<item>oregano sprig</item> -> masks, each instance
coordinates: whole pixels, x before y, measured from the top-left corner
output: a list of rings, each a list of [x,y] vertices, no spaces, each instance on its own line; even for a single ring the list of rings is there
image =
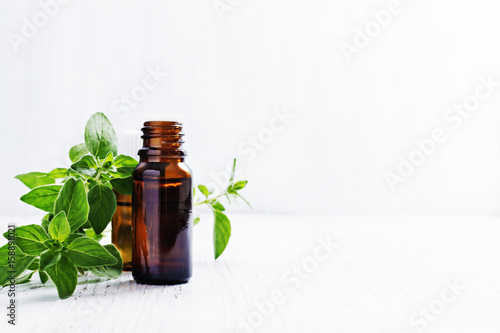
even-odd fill
[[[234,180],[236,168],[236,159],[233,160],[233,166],[228,184],[219,194],[213,194],[213,190],[208,188],[204,185],[198,185],[198,189],[204,197],[198,200],[193,206],[205,205],[210,208],[214,216],[214,230],[213,234],[214,256],[216,260],[224,251],[228,244],[231,233],[231,225],[229,220],[225,213],[225,207],[220,201],[220,197],[225,197],[230,205],[232,197],[233,199],[240,198],[251,207],[247,200],[237,192],[241,190],[247,185],[248,181],[236,181]],[[196,216],[194,220],[195,225],[200,222],[200,217]],[[197,192],[193,188],[193,195]]]

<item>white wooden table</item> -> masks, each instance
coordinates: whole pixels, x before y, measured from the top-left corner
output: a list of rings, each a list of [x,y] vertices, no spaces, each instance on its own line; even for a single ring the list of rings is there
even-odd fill
[[[18,324],[14,329],[8,325],[5,314],[1,315],[0,332],[7,332],[310,332],[353,332],[357,333],[380,332],[471,332],[475,333],[500,332],[500,217],[458,216],[295,216],[273,215],[232,215],[233,235],[226,253],[216,262],[212,258],[211,238],[212,225],[209,219],[202,220],[195,230],[194,276],[188,284],[177,286],[149,286],[135,284],[129,272],[114,280],[101,280],[97,283],[81,282],[72,298],[59,300],[53,285],[42,286],[37,282],[18,286]],[[8,297],[4,288],[0,293],[0,306],[6,314]],[[321,245],[328,242],[328,236],[335,243],[329,246]],[[2,218],[2,227],[13,219]],[[26,218],[17,223],[27,223]]]

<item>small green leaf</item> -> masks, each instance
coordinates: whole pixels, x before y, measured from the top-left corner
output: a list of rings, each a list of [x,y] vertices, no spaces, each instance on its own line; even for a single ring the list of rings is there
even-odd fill
[[[69,223],[66,217],[66,215],[64,211],[62,211],[56,215],[50,223],[49,228],[48,226],[48,231],[52,238],[62,242],[67,239],[71,231]]]
[[[47,212],[52,212],[54,207],[54,203],[62,187],[61,185],[47,185],[41,186],[35,188],[28,193],[19,198],[24,202]]]
[[[49,174],[40,172],[29,172],[31,173],[21,174],[16,176],[15,178],[19,180],[25,184],[25,185],[31,189],[35,188],[36,187],[46,185],[55,184],[55,180],[54,178],[49,176]]]
[[[232,190],[237,191],[241,190],[242,189],[247,185],[248,181],[239,181],[237,182],[233,185],[231,186]]]
[[[97,241],[99,241],[105,236],[102,234],[96,234],[94,230],[91,227],[90,229],[86,229],[85,232],[86,236],[93,239]]]
[[[217,259],[224,251],[228,243],[229,239],[231,235],[231,227],[230,222],[226,215],[219,211],[214,211],[214,231],[213,235],[214,251],[215,259]]]
[[[112,254],[117,261],[117,263],[113,265],[92,267],[89,267],[89,270],[96,275],[102,277],[111,278],[115,278],[121,275],[123,266],[123,261],[121,256],[119,252],[113,244],[104,245],[104,247],[108,252]]]
[[[51,178],[58,179],[63,178],[68,176],[68,170],[65,168],[57,168],[48,173],[48,174]]]
[[[203,193],[202,194],[206,196],[207,198],[209,194],[209,192],[206,186],[204,185],[198,185],[199,190]]]
[[[104,231],[111,220],[114,213],[117,205],[116,201],[116,197],[112,189],[111,189],[106,186],[98,184],[91,188],[88,194],[88,201],[90,205],[90,210],[89,214],[88,219],[94,230],[98,235]]]
[[[133,187],[134,183],[133,182],[132,176],[129,176],[131,177],[112,179],[110,182],[114,190],[122,194],[127,195],[132,195]]]
[[[118,155],[114,160],[113,166],[116,168],[116,172],[110,171],[109,173],[115,178],[125,178],[130,177],[132,173],[138,164],[138,162],[133,158],[129,156],[123,155]]]
[[[57,214],[62,211],[66,212],[66,217],[70,225],[72,232],[81,227],[87,220],[89,212],[89,208],[85,186],[82,180],[77,180],[73,178],[69,178],[66,182],[60,192],[54,206],[54,214]]]
[[[45,247],[55,252],[58,252],[63,250],[63,245],[57,240],[53,239],[49,239],[44,242]]]
[[[50,278],[56,286],[58,294],[61,299],[65,299],[71,296],[75,290],[77,285],[78,279],[77,274],[77,270],[75,266],[71,261],[67,254],[62,254],[60,260],[54,265],[47,268],[46,271]]]
[[[211,204],[213,209],[220,211],[225,211],[225,208],[220,202],[216,201],[212,203]]]
[[[41,227],[42,226],[46,231],[48,231],[48,227],[50,223],[53,218],[54,215],[51,213],[47,213],[42,219]]]
[[[112,185],[108,182],[112,180],[111,176],[106,173],[101,173],[99,179],[102,185],[104,185],[112,189]]]
[[[198,217],[195,217],[193,221],[193,225],[197,225],[200,221],[200,217],[196,216]]]
[[[22,274],[30,265],[34,261],[36,257],[23,253],[19,247],[12,244],[13,243],[8,243],[0,248],[0,285],[3,286],[10,281],[12,274],[16,278]]]
[[[72,147],[69,152],[69,155],[71,162],[75,162],[79,160],[83,156],[90,153],[87,148],[85,144],[86,143],[81,143]]]
[[[49,267],[55,265],[61,258],[61,252],[55,252],[51,250],[47,249],[40,254],[40,271],[44,271]]]
[[[88,151],[95,156],[104,159],[110,150],[115,156],[117,153],[117,137],[112,125],[106,116],[102,113],[99,112],[92,115],[88,121],[85,128],[85,141]]]
[[[92,155],[84,155],[76,162],[71,165],[71,169],[72,169],[82,175],[88,177],[95,177],[97,174],[97,167],[98,167],[96,158]]]
[[[45,272],[40,271],[38,272],[39,274],[40,279],[42,283],[43,284],[44,284],[48,281],[49,277],[48,276]]]
[[[39,225],[32,224],[32,225],[21,226],[15,228],[15,244],[19,247],[21,251],[29,255],[39,255],[46,248],[44,242],[49,239],[47,232]],[[10,239],[9,231],[2,234],[6,239]]]
[[[113,153],[109,151],[105,158],[102,162],[101,164],[103,169],[107,170],[108,169],[113,165]]]
[[[111,265],[115,265],[117,261],[114,256],[109,253],[106,249],[96,241],[90,238],[86,237],[81,237],[76,239],[67,247],[69,256],[75,265],[81,267],[89,267]]]

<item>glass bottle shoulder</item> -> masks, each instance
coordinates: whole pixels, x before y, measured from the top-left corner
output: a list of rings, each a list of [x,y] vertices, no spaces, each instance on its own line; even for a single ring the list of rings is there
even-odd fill
[[[136,168],[133,173],[133,180],[143,180],[144,178],[155,179],[184,178],[192,178],[192,172],[185,162],[140,162]]]

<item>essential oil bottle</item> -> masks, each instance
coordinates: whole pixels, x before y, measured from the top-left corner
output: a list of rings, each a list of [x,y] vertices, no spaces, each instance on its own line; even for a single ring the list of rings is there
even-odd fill
[[[133,173],[132,217],[133,240],[132,263],[132,276],[138,283],[151,284],[177,284],[186,283],[192,275],[192,172],[184,162],[186,153],[182,146],[183,140],[182,124],[179,120],[163,120],[146,121],[142,130],[143,147],[139,151],[140,161]]]
[[[121,193],[115,190],[115,194],[117,201],[117,207],[112,219],[112,242],[118,249],[123,259],[123,271],[130,271],[132,267],[132,247],[133,243],[132,230],[132,189],[125,188],[121,190],[127,193]],[[125,131],[120,134],[118,150],[120,154],[124,154],[130,156],[136,155],[140,147],[142,146],[140,138],[140,131]],[[126,184],[126,181],[121,181]]]

